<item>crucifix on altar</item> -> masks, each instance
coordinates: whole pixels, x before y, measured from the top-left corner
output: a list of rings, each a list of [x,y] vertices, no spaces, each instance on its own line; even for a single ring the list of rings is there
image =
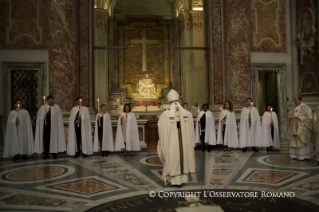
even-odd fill
[[[132,40],[129,42],[134,43],[141,43],[142,45],[142,71],[146,71],[146,44],[157,44],[157,40],[146,40],[147,35],[145,30],[143,30],[140,34],[142,38],[141,40]]]

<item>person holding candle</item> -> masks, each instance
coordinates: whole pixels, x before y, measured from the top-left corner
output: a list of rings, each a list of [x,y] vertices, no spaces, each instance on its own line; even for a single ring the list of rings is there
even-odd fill
[[[247,152],[247,147],[252,147],[253,151],[258,152],[259,152],[256,146],[262,146],[261,131],[260,117],[258,111],[254,106],[253,108],[253,103],[251,98],[247,98],[246,101],[246,106],[242,109],[241,114],[240,124],[239,141],[239,146],[243,148],[243,152]]]
[[[267,146],[267,152],[269,151],[273,151],[272,147],[276,148],[280,148],[279,131],[278,123],[278,119],[276,114],[273,110],[273,108],[271,104],[267,104],[267,111],[263,114],[262,123],[262,144],[263,146]]]
[[[66,152],[66,143],[64,130],[64,126],[62,112],[60,108],[57,104],[54,104],[54,96],[50,95],[46,97],[47,104],[45,104],[40,108],[38,112],[36,125],[35,138],[34,149],[36,153],[41,154],[44,152],[44,156],[43,159],[48,159],[50,152],[55,160],[57,158],[57,152]]]
[[[83,101],[82,97],[77,97],[76,99],[77,105],[71,110],[69,122],[68,142],[67,147],[67,154],[71,155],[75,155],[74,158],[80,157],[79,156],[82,149],[82,154],[84,159],[87,155],[92,155],[93,153],[92,137],[91,130],[90,115],[88,110],[87,107],[83,106]]]
[[[202,142],[202,152],[206,151],[205,150],[205,144],[208,144],[208,152],[212,151],[211,150],[211,145],[216,145],[216,144],[215,121],[212,112],[208,111],[209,107],[209,105],[207,104],[203,104],[202,107],[203,111],[200,112],[197,117],[195,135],[195,142],[198,143]]]
[[[302,102],[302,96],[297,94],[294,98],[295,105],[289,110],[289,114],[288,135],[290,146],[290,158],[301,160],[308,159],[312,158],[313,149],[313,145],[311,141],[311,136],[313,128],[313,114],[311,109],[309,106]]]
[[[194,106],[191,107],[191,112],[193,117],[197,117],[200,111],[198,106],[198,102],[195,102]]]
[[[131,112],[131,108],[130,104],[125,104],[123,108],[123,112],[119,117],[117,127],[116,139],[115,144],[115,151],[120,151],[124,148],[124,156],[127,156],[127,151],[130,151],[130,155],[133,156],[133,151],[140,151],[140,144],[138,130],[137,121],[134,113]]]
[[[8,118],[6,129],[5,142],[3,157],[8,157],[15,156],[13,161],[19,160],[21,154],[23,160],[28,160],[27,155],[33,154],[33,137],[32,126],[30,116],[27,110],[23,109],[21,100],[16,100],[14,103],[14,107],[15,109],[10,112]]]
[[[113,152],[114,151],[114,147],[112,129],[112,125],[111,121],[110,116],[106,111],[106,105],[102,104],[97,115],[96,116],[95,126],[94,139],[94,152],[102,151],[102,157],[107,156],[105,157],[109,156],[107,151]]]
[[[217,144],[223,144],[224,146],[224,151],[231,151],[230,147],[235,148],[237,148],[239,144],[238,143],[238,136],[236,120],[235,112],[233,110],[233,105],[231,101],[225,101],[225,102],[222,108],[221,107],[221,112],[219,117],[218,130]]]

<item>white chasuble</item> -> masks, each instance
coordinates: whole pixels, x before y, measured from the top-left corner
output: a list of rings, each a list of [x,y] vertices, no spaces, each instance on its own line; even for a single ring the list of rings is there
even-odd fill
[[[114,150],[114,145],[112,129],[112,125],[110,117],[111,116],[107,113],[103,115],[103,116],[101,114],[97,114],[96,117],[95,122],[94,141],[94,152],[103,151],[108,151],[113,152]],[[102,142],[102,146],[101,148],[98,135],[98,131],[99,115],[101,119],[101,117],[103,117],[103,124]]]
[[[134,113],[131,112],[127,113],[127,114],[123,112],[119,117],[117,127],[116,137],[115,146],[115,151],[122,151],[125,147],[127,151],[140,151],[140,145],[138,129],[137,121]],[[122,131],[121,117],[125,117],[126,119],[126,128],[125,132]],[[125,141],[124,138],[123,133],[126,133],[125,134]],[[124,141],[126,143],[126,147],[124,143]]]
[[[160,159],[163,164],[163,172],[162,176],[166,185],[166,181],[170,182],[173,185],[180,185],[188,181],[188,174],[195,173],[195,167],[194,144],[193,137],[194,127],[192,119],[189,113],[182,112],[178,111],[175,112],[175,118],[170,119],[170,111],[168,110],[161,114],[158,123],[158,128],[159,138],[157,150]],[[177,127],[178,121],[180,126],[180,132]],[[181,114],[187,114],[186,118]]]
[[[206,143],[210,145],[216,145],[216,136],[215,125],[215,121],[212,113],[210,112],[212,111],[207,111],[206,113],[203,111],[201,111],[198,115],[197,117],[195,133],[195,141],[196,143],[200,143],[200,130],[205,130],[205,139],[204,143]],[[200,119],[205,113],[206,115],[206,125],[205,129],[201,129],[200,126]]]
[[[18,154],[23,155],[30,155],[34,153],[33,146],[33,137],[32,126],[30,116],[27,110],[21,109],[19,112],[15,110],[14,110],[9,113],[7,125],[6,129],[5,142],[3,157],[8,157],[13,156]],[[16,123],[17,117],[19,119],[19,123],[17,126]]]
[[[39,154],[41,154],[44,150],[43,139],[44,117],[46,113],[50,110],[51,115],[50,136],[50,149],[49,153],[53,153],[64,152],[66,151],[66,144],[64,128],[63,118],[61,110],[59,106],[55,104],[52,106],[47,105],[44,107],[43,105],[39,110],[37,116],[36,129],[35,134],[35,138],[34,151]]]
[[[258,112],[256,108],[251,106],[252,107],[244,107],[241,112],[240,126],[239,141],[239,146],[243,148],[246,147],[266,147],[266,145],[262,144],[261,134],[262,136],[261,128],[260,117]],[[251,123],[249,123],[249,115],[251,118]]]
[[[67,148],[67,154],[70,155],[75,155],[76,152],[80,152],[81,151],[77,149],[77,142],[75,128],[75,121],[78,111],[80,115],[81,117],[81,139],[82,141],[81,145],[82,153],[86,155],[92,155],[93,153],[93,146],[91,128],[90,115],[88,110],[87,107],[83,106],[79,107],[80,106],[76,106],[74,107],[73,107],[70,114],[69,123],[68,139]],[[80,112],[79,112],[79,108],[80,108]]]
[[[223,109],[220,114],[219,118],[218,127],[218,131],[217,144],[223,144],[226,146],[230,147],[235,148],[239,147],[238,138],[238,134],[236,121],[235,112],[231,112],[228,110]],[[224,119],[226,119],[226,123],[225,121],[226,127],[225,132],[225,136],[224,138],[222,137],[223,123],[220,122]]]
[[[275,148],[280,148],[279,129],[278,123],[278,119],[276,113],[272,111],[273,112],[270,112],[266,111],[263,116],[262,121],[262,144],[269,147],[272,146]],[[273,137],[272,139],[270,123],[273,122],[273,129],[274,129],[273,133]]]

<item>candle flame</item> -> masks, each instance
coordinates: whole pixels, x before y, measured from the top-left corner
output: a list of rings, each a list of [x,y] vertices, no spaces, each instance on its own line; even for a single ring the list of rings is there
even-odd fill
[[[96,100],[99,101],[99,99]]]
[[[45,100],[45,96],[43,96],[44,101]]]
[[[222,107],[220,107],[220,110],[222,110]]]

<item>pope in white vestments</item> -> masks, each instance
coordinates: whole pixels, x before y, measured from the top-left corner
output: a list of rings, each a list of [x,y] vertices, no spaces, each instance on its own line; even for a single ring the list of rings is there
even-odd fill
[[[258,152],[257,146],[262,148],[262,146],[266,147],[266,145],[262,145],[262,141],[261,136],[262,135],[261,128],[260,117],[258,111],[255,107],[252,106],[252,100],[253,99],[250,98],[246,99],[246,106],[242,109],[241,114],[240,124],[239,143],[241,148],[242,146],[243,150],[243,152],[247,151],[247,147],[252,147],[253,151]]]
[[[34,153],[33,148],[33,137],[32,126],[30,116],[27,110],[22,109],[22,104],[20,100],[17,100],[14,105],[15,109],[9,113],[6,130],[4,152],[3,157],[15,156],[14,160],[18,160],[21,154],[22,155],[22,159],[27,160],[27,155],[30,155]]]
[[[213,115],[210,110],[208,112],[209,106],[208,104],[203,104],[202,107],[203,110],[198,114],[196,123],[195,134],[195,139],[196,143],[198,143],[202,142],[202,152],[206,151],[205,150],[205,144],[208,144],[208,152],[212,151],[211,150],[210,146],[212,145],[216,145],[216,138],[215,125],[215,121]]]
[[[75,158],[79,157],[81,150],[84,159],[87,155],[92,155],[93,153],[93,146],[91,129],[90,116],[88,109],[84,106],[82,104],[82,98],[78,96],[77,100],[77,104],[79,105],[76,106],[71,110],[69,122],[69,130],[68,135],[67,154],[70,155],[75,155],[74,158]]]
[[[271,105],[267,105],[267,110],[264,114],[262,120],[262,144],[267,146],[267,151],[273,151],[272,147],[276,148],[280,148],[279,129],[278,123],[278,119],[276,114],[273,110],[273,108]]]
[[[319,105],[318,108],[315,112],[313,117],[314,133],[314,139],[316,143],[316,159],[319,166]]]
[[[295,106],[290,109],[289,114],[289,118],[288,137],[290,145],[290,158],[294,158],[300,160],[308,159],[312,158],[313,150],[313,145],[311,141],[310,141],[313,128],[313,116],[311,108],[302,102],[302,97],[299,95],[295,95],[294,100]]]
[[[38,112],[36,125],[35,138],[34,151],[39,154],[42,154],[44,151],[44,159],[48,159],[50,152],[55,160],[57,157],[57,152],[66,152],[66,142],[65,138],[63,118],[61,110],[59,106],[54,103],[54,97],[50,95],[47,98],[47,102],[48,104],[41,106]]]
[[[159,139],[158,144],[157,151],[160,159],[163,164],[163,171],[162,175],[165,185],[167,181],[173,185],[179,187],[184,183],[188,183],[188,174],[195,173],[195,158],[194,154],[193,131],[193,123],[190,118],[188,112],[182,108],[178,101],[179,101],[179,94],[174,90],[172,90],[168,93],[167,98],[171,105],[171,109],[162,113],[159,119],[158,124]]]

